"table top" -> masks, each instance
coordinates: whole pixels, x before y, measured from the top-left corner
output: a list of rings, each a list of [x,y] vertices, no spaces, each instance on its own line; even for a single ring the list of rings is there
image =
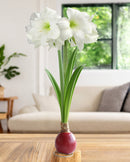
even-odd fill
[[[8,118],[7,117],[7,113],[5,112],[0,112],[0,120]]]
[[[0,101],[5,101],[18,99],[18,97],[17,96],[13,96],[7,97],[3,96],[5,97],[0,97]]]
[[[56,135],[54,134],[0,134],[0,162],[51,162],[51,157],[54,151],[54,143]],[[129,162],[130,160],[130,134],[123,134],[125,135],[117,134],[76,134],[77,144],[77,150],[81,150],[81,154],[82,162]]]

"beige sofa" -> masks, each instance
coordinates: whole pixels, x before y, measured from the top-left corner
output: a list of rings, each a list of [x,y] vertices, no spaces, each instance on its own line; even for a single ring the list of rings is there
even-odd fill
[[[107,87],[76,87],[73,98],[70,112],[69,117],[70,130],[75,133],[126,133],[130,132],[130,113],[122,112],[97,112],[98,107],[101,97],[102,93],[104,89],[109,88]],[[10,119],[8,123],[9,128],[11,132],[26,133],[57,133],[60,129],[60,117],[59,108],[57,105],[57,110],[53,108],[53,105],[47,112],[47,109],[44,110],[44,106],[42,111],[39,111],[37,107],[35,106],[29,106],[22,108],[19,113],[19,114],[11,118]],[[51,89],[50,94],[50,95],[54,95],[53,89],[52,91]]]

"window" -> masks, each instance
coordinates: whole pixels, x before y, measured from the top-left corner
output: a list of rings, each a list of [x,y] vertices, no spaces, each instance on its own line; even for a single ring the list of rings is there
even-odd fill
[[[62,6],[62,10],[63,16],[67,16],[66,13],[67,8],[70,7],[75,8],[81,11],[87,12],[90,15],[94,15],[93,21],[97,26],[97,28],[99,36],[98,41],[95,43],[85,45],[83,51],[78,51],[77,53],[76,66],[83,64],[85,65],[87,69],[130,69],[130,4],[71,4],[66,4]],[[73,47],[68,46],[69,56],[73,50]]]

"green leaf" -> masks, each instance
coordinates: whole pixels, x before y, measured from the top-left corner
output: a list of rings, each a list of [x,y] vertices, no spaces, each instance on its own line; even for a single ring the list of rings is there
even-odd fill
[[[10,81],[11,78],[9,74],[7,74],[9,73],[5,74],[5,78],[9,79]]]
[[[15,66],[10,66],[10,67],[3,70],[5,72],[6,71],[10,71],[15,69],[19,69],[19,67]]]
[[[4,63],[5,58],[4,53],[5,45],[2,45],[0,48],[0,70],[1,68],[1,67]]]
[[[64,73],[64,77],[65,79],[67,69],[68,61],[68,55],[67,50],[69,42],[68,40],[65,40],[63,48],[63,63]]]
[[[11,59],[15,57],[25,56],[27,55],[20,53],[16,53],[16,52],[12,54],[6,59],[4,66],[8,64]]]
[[[2,72],[7,79],[9,79],[13,78],[18,75],[20,75],[20,72],[16,71],[16,70],[20,68],[16,66],[11,66],[8,68],[3,70]]]
[[[76,57],[77,47],[76,47],[71,56],[69,60],[69,62],[67,68],[65,82],[65,86],[66,88],[68,84],[72,75],[73,69],[74,69],[75,61]]]
[[[60,108],[61,110],[61,93],[58,85],[56,81],[50,72],[46,69],[45,70],[53,86],[58,100]]]
[[[80,66],[78,67],[77,67],[73,73],[73,74],[68,85],[66,93],[65,102],[65,109],[66,111],[64,115],[65,115],[64,119],[66,120],[63,122],[67,122],[68,121],[68,117],[71,103],[74,90],[78,79],[81,72],[84,67],[85,66]]]

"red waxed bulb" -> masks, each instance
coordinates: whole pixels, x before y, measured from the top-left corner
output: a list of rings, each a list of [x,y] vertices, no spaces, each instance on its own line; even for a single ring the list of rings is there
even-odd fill
[[[76,148],[76,140],[74,135],[72,134],[74,133],[68,132],[62,132],[58,134],[55,141],[55,145],[57,152],[65,154],[70,154],[74,152]]]

